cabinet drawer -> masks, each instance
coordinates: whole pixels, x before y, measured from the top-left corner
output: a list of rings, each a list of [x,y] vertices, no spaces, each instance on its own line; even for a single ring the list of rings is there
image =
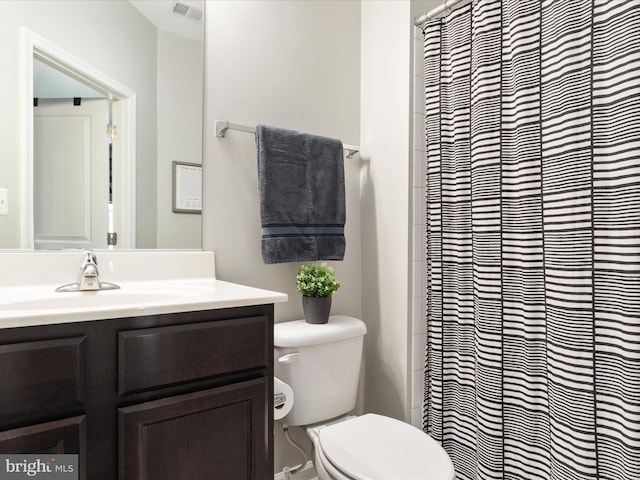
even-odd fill
[[[85,401],[86,343],[84,336],[56,339],[0,345],[0,386],[2,394],[0,396],[0,419],[13,418],[17,416],[46,412],[83,405]]]
[[[267,367],[269,355],[267,351],[268,331],[268,316],[255,317],[125,331],[119,332],[118,347],[119,362],[118,367],[118,377],[119,393],[121,395],[182,383],[200,380],[216,376],[251,369]]]

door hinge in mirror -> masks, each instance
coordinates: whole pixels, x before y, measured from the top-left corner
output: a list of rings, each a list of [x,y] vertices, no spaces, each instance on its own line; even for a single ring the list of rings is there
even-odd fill
[[[117,233],[115,232],[108,232],[107,235],[107,245],[110,246],[116,246],[117,244]]]
[[[118,133],[117,130],[117,126],[110,124],[108,125],[107,126],[107,134],[112,140],[116,138]]]

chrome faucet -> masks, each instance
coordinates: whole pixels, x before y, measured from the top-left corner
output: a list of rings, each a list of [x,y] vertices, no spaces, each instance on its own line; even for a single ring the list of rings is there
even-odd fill
[[[84,250],[83,256],[79,271],[77,282],[64,285],[56,289],[56,292],[87,291],[106,290],[120,289],[118,285],[108,282],[103,282],[100,280],[99,271],[97,265],[97,258],[95,254],[92,250]]]
[[[93,251],[87,249],[83,254],[83,259],[81,264],[77,283],[79,291],[94,290],[100,290],[100,284],[99,273],[97,265],[97,258]]]

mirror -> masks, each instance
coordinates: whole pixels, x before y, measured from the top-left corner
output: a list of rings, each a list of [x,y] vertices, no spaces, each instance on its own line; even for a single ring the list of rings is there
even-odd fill
[[[201,221],[198,213],[177,213],[172,210],[173,162],[201,164],[202,152],[203,30],[203,1],[144,0],[92,2],[52,0],[47,2],[18,0],[3,3],[7,14],[0,21],[0,31],[12,38],[0,50],[10,50],[15,78],[2,78],[0,85],[20,92],[18,108],[2,109],[2,126],[17,123],[21,134],[22,145],[9,145],[17,140],[1,133],[0,150],[8,153],[0,162],[0,189],[8,190],[8,215],[0,215],[0,248],[72,248],[89,246],[100,249],[106,246],[106,231],[115,230],[118,236],[117,248],[201,248]],[[69,163],[71,155],[37,139],[43,136],[63,144],[71,143],[63,138],[93,120],[70,120],[70,115],[78,115],[71,103],[77,96],[85,106],[101,101],[93,96],[101,98],[107,108],[98,115],[111,120],[119,132],[112,144],[107,135],[107,125],[102,125],[105,159],[100,162],[102,189],[107,191],[111,179],[113,204],[109,204],[109,195],[102,193],[92,200],[87,180],[90,171],[99,170],[87,160]],[[49,82],[52,74],[77,87],[90,87],[95,93],[52,93]],[[44,120],[33,113],[49,103],[63,103],[67,109],[62,112],[47,113]],[[69,237],[59,243],[48,241],[52,233]],[[108,209],[112,207],[114,228],[110,230]],[[103,227],[103,233],[91,233],[88,227]],[[68,233],[62,226],[67,224],[75,225]],[[55,118],[71,122],[63,127]]]

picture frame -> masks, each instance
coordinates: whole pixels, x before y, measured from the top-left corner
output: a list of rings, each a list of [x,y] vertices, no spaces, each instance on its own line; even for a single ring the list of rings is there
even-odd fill
[[[172,179],[173,183],[172,190],[172,212],[179,213],[201,214],[202,210],[202,165],[198,164],[176,161],[172,161]]]

